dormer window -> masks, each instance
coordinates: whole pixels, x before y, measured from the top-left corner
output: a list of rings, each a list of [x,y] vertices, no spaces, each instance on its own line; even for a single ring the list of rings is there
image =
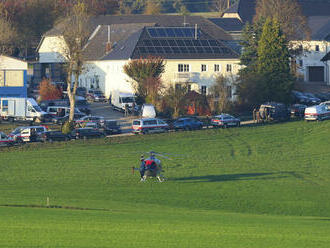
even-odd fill
[[[319,45],[316,45],[315,47],[315,51],[319,52]]]

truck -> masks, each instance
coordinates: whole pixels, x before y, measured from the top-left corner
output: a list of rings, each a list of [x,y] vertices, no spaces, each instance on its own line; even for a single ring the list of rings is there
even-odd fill
[[[126,93],[117,91],[113,91],[111,94],[111,104],[113,108],[114,109],[122,111],[126,110],[125,109],[125,105],[127,105],[130,112],[131,111],[132,111],[136,104],[135,103],[135,98],[133,93]]]
[[[35,100],[32,98],[25,98],[5,97],[1,97],[0,100],[0,115],[1,119],[11,121],[11,122],[16,121],[26,121],[41,122],[45,120],[48,116],[46,112],[42,111]]]

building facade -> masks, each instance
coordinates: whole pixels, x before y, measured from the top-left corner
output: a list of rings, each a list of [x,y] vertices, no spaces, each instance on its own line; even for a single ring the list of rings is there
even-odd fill
[[[6,56],[1,55],[0,58],[0,97],[27,97],[27,74],[28,66],[27,62],[14,58]]]

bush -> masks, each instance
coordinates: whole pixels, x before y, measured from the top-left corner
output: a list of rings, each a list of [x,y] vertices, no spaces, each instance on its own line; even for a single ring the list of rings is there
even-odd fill
[[[75,126],[73,121],[69,122],[71,121],[67,121],[67,123],[66,121],[62,127],[62,133],[67,134],[71,132],[74,128]]]

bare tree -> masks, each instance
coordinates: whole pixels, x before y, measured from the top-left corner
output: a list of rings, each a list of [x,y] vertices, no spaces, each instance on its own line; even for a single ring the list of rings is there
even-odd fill
[[[6,54],[11,55],[12,51],[14,48],[13,44],[16,39],[17,35],[16,31],[11,22],[6,16],[5,14],[0,14],[0,54]],[[1,9],[1,5],[0,8],[0,13],[2,13]]]
[[[88,39],[89,35],[89,29],[88,22],[89,18],[88,11],[86,6],[82,0],[78,0],[72,7],[66,21],[65,27],[62,35],[65,42],[65,46],[63,48],[63,55],[66,61],[67,83],[67,93],[69,98],[70,104],[70,113],[69,122],[73,121],[75,104],[75,96],[79,78],[84,69],[84,57],[83,53],[84,47]]]
[[[215,0],[214,3],[214,9],[221,14],[227,9],[230,7],[232,1],[230,0]]]
[[[256,9],[256,14],[253,21],[259,20],[261,18],[265,18],[269,17],[277,20],[280,24],[282,30],[286,36],[289,41],[294,40],[309,39],[310,31],[307,24],[307,19],[302,13],[301,8],[297,1],[298,0],[257,0]]]
[[[223,75],[218,75],[216,79],[214,84],[210,87],[210,96],[211,104],[209,105],[213,106],[213,111],[220,113],[228,110],[230,103],[230,89],[231,91],[229,79],[222,76]]]

